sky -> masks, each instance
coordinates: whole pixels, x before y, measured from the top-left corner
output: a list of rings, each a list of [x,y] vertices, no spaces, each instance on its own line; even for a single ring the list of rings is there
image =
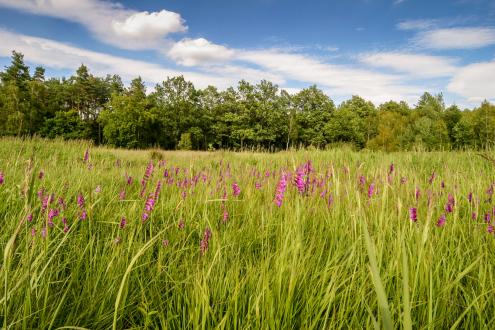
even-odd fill
[[[20,51],[33,70],[36,65],[44,66],[48,77],[71,76],[80,64],[85,64],[94,75],[119,74],[126,83],[140,75],[150,88],[169,77],[182,75],[200,89],[210,85],[223,89],[236,85],[242,79],[255,84],[265,79],[292,93],[315,84],[337,103],[357,94],[377,104],[392,100],[404,100],[413,106],[423,92],[442,93],[447,104],[456,104],[462,107],[474,107],[484,100],[495,101],[495,0],[349,0],[345,1],[317,0],[143,0],[139,1],[85,0],[0,0],[0,67],[8,66],[12,50]]]

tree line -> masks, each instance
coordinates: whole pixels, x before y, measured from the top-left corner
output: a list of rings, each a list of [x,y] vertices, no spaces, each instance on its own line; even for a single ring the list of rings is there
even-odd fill
[[[182,77],[169,77],[148,94],[142,78],[135,78],[127,88],[118,75],[95,76],[82,64],[70,78],[45,78],[45,69],[36,66],[32,75],[20,52],[13,51],[11,62],[0,74],[0,136],[39,136],[51,138],[60,137],[66,139],[89,139],[96,143],[127,148],[144,148],[152,146],[170,149],[210,150],[215,149],[247,149],[278,150],[303,147],[323,148],[334,145],[348,144],[358,149],[393,151],[417,149],[427,150],[450,149],[479,149],[491,147],[495,144],[495,106],[484,100],[477,108],[460,110],[456,105],[446,106],[441,94],[435,95],[425,92],[413,108],[405,102],[388,101],[378,106],[356,95],[337,106],[329,97],[314,85],[292,95],[265,79],[256,85],[241,80],[236,88],[231,87],[223,91],[211,86],[200,90]]]

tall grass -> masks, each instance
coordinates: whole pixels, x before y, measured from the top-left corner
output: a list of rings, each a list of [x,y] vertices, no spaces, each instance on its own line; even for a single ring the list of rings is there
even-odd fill
[[[0,241],[3,258],[1,268],[0,319],[5,328],[86,328],[90,329],[159,328],[283,329],[358,328],[490,328],[495,321],[495,267],[495,238],[484,218],[485,213],[492,213],[494,204],[488,191],[495,179],[495,168],[485,160],[470,152],[400,153],[390,154],[336,150],[269,154],[257,153],[134,151],[92,147],[82,142],[4,139],[0,143],[0,171],[4,173],[4,182],[0,187]],[[301,194],[293,183],[296,169],[309,160],[314,168],[305,191]],[[148,221],[141,222],[146,199],[155,189],[158,180],[162,180],[162,189]],[[280,209],[274,202],[275,190],[283,172],[292,174]],[[443,213],[450,193],[456,200],[444,227],[436,227],[437,218]],[[140,182],[150,161],[155,165],[143,196]],[[38,192],[43,188],[43,195],[54,194],[54,200],[43,213]],[[78,194],[84,195],[87,220],[79,220],[81,209],[76,202]],[[202,256],[200,243],[208,227],[212,233],[206,252]],[[49,227],[47,214],[50,209],[59,209],[60,213]],[[416,223],[409,219],[410,207],[417,207],[418,219]],[[239,197],[231,195],[234,181],[242,188]],[[187,178],[190,182],[196,177],[198,183],[177,187]],[[67,205],[65,210],[56,203],[61,196]],[[133,183],[127,186],[125,173],[133,178]],[[120,228],[121,217],[127,218],[127,226]],[[83,162],[85,150],[89,148],[89,161]],[[163,176],[166,169],[170,172],[173,182]],[[371,182],[376,188],[369,197],[368,192]],[[395,169],[389,178],[389,166],[393,162]],[[429,179],[434,170],[437,176],[430,185]],[[470,191],[474,194],[473,202],[467,201]],[[422,192],[416,201],[415,188]],[[224,210],[228,213],[228,221],[223,221]],[[69,230],[64,232],[64,216]],[[367,180],[360,185],[360,175]],[[118,198],[124,189],[125,199]],[[310,184],[313,178],[321,183]]]

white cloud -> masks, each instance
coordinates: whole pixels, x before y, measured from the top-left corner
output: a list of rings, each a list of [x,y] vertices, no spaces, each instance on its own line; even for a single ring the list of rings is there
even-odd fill
[[[418,19],[414,20],[405,20],[399,23],[398,22],[397,28],[400,30],[422,30],[429,29],[433,27],[437,24],[437,20],[429,19]]]
[[[495,28],[487,27],[462,27],[460,28],[449,28],[424,31],[419,33],[414,40],[417,45],[433,49],[475,49],[495,44]]]
[[[193,66],[229,61],[234,55],[234,51],[224,46],[211,43],[211,42],[203,38],[196,39],[184,39],[174,44],[166,53],[169,57],[178,63],[187,66]]]
[[[134,60],[92,51],[72,46],[59,42],[47,39],[28,36],[7,31],[0,28],[0,56],[10,56],[12,50],[16,50],[22,52],[25,56],[25,60],[29,62],[43,65],[50,68],[59,69],[67,69],[74,70],[82,63],[88,66],[92,72],[98,75],[115,74],[121,75],[124,80],[128,81],[140,75],[146,82],[159,83],[168,77],[184,75],[185,79],[192,81],[196,86],[202,88],[211,84],[220,88],[224,88],[237,84],[238,77],[214,74],[208,74],[189,71],[181,71],[142,61]]]
[[[128,17],[123,21],[112,21],[112,27],[117,35],[132,38],[139,38],[158,39],[173,32],[185,32],[187,28],[183,25],[183,21],[178,13],[162,10],[159,12],[148,13],[147,11],[135,13]]]
[[[471,64],[464,67],[460,70],[457,73],[451,80],[447,87],[449,91],[456,93],[466,98],[470,103],[477,103],[486,99],[495,103],[495,80],[493,79],[495,76],[495,59],[494,61],[477,63]]]
[[[379,53],[372,53],[361,55],[359,59],[364,63],[373,67],[388,68],[392,69],[398,72],[406,73],[414,77],[427,78],[443,77],[453,75],[457,69],[456,65],[456,59],[447,57],[408,53],[394,52],[383,52]]]
[[[164,38],[171,33],[184,32],[187,28],[179,14],[164,10],[157,12],[139,12],[125,8],[121,5],[107,1],[89,0],[0,0],[0,6],[11,8],[38,15],[42,15],[59,18],[78,23],[84,26],[94,34],[96,38],[106,43],[125,49],[138,49],[159,48]]]
[[[291,80],[312,84],[317,84],[328,92],[330,96],[349,96],[353,94],[357,94],[374,102],[378,103],[390,100],[405,100],[414,102],[422,91],[419,87],[404,84],[404,77],[399,75],[384,74],[368,70],[358,69],[343,65],[338,65],[326,63],[306,55],[282,52],[275,49],[273,50],[267,50],[251,51],[247,50],[238,52],[237,59],[256,64],[272,72]]]

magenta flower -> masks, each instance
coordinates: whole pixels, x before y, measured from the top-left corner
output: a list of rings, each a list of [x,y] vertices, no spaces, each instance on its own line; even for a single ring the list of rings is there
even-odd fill
[[[447,203],[445,206],[445,211],[448,213],[452,213],[453,211],[453,205],[451,203]]]
[[[124,200],[126,195],[125,190],[121,190],[119,194],[119,198],[120,200]]]
[[[82,211],[79,218],[81,220],[86,220],[87,218],[87,214],[86,210],[82,210]]]
[[[101,187],[99,184],[95,189],[95,193],[100,193],[101,191]]]
[[[487,232],[491,234],[494,232],[494,228],[493,225],[489,225],[487,228]]]
[[[61,197],[59,197],[58,200],[58,206],[62,208],[62,210],[65,210],[66,208],[66,204],[63,198]]]
[[[409,209],[409,217],[411,221],[416,222],[417,222],[417,208],[413,207]]]
[[[168,247],[169,245],[169,240],[168,239],[164,239],[162,242],[162,244],[164,247]]]
[[[429,184],[432,184],[436,176],[436,175],[435,171],[433,171],[428,181],[429,181]]]
[[[485,213],[484,217],[484,221],[487,223],[490,223],[492,218],[491,214],[489,213]]]
[[[178,228],[182,230],[183,229],[185,228],[185,223],[183,219],[181,219],[180,221],[179,219]]]
[[[119,225],[120,229],[122,229],[126,226],[127,222],[126,218],[124,217],[122,217]]]
[[[226,210],[224,210],[223,213],[222,223],[226,223],[228,221],[229,215],[228,211]]]
[[[362,175],[360,175],[359,178],[359,186],[365,186],[366,182],[366,178]]]
[[[83,159],[83,163],[84,162],[86,163],[89,159],[89,149],[86,149]]]
[[[477,213],[476,212],[472,212],[471,218],[473,219],[471,220],[476,220],[477,218]]]
[[[84,208],[85,204],[85,200],[83,195],[82,194],[78,194],[77,199],[77,203],[80,208]]]
[[[468,197],[468,201],[471,203],[473,199],[473,193],[471,192],[469,192]]]
[[[285,173],[283,173],[279,182],[276,189],[275,202],[278,207],[281,207],[285,192],[287,187],[288,175]]]
[[[1,170],[0,173],[0,185],[4,183],[4,174]]]
[[[420,197],[421,193],[419,187],[416,187],[415,190],[415,197],[416,201],[418,201]]]
[[[446,222],[446,218],[445,214],[442,214],[439,218],[436,225],[438,226],[436,227],[442,227],[444,226]]]
[[[33,214],[29,214],[27,217],[27,221],[30,222],[32,222],[33,218]]]
[[[59,211],[56,209],[50,209],[48,215],[49,221],[50,221],[54,220],[52,219],[59,215]]]
[[[327,201],[327,207],[331,207],[333,203],[333,194],[330,193]]]
[[[40,180],[43,179],[44,175],[44,171],[42,170],[41,169],[38,175],[38,177]]]
[[[206,228],[204,233],[203,238],[200,242],[200,251],[202,256],[205,255],[206,251],[208,250],[209,244],[210,239],[212,234],[210,229],[208,228]]]
[[[35,227],[31,228],[31,236],[34,237],[35,236],[37,232],[35,228],[33,228]]]
[[[389,171],[388,173],[389,175],[393,174],[393,173],[395,169],[394,165],[392,162],[389,167]]]
[[[373,183],[371,183],[368,188],[368,197],[370,200],[375,192],[375,184]]]
[[[154,208],[155,202],[155,200],[153,196],[150,196],[147,200],[145,204],[145,208],[142,215],[142,222],[145,222],[149,217],[151,213]]]
[[[241,190],[239,186],[235,181],[232,185],[233,195],[235,197],[239,196],[241,192]]]
[[[261,183],[260,182],[256,182],[255,185],[255,189],[259,190],[260,188],[261,190]]]

